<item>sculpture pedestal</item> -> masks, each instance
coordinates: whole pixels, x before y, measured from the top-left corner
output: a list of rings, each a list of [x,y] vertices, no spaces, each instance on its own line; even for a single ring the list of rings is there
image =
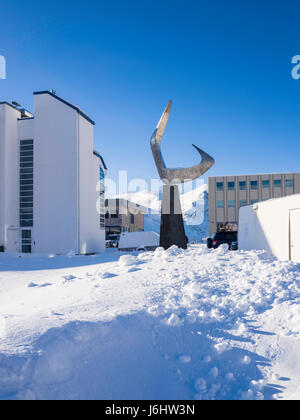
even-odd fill
[[[174,186],[164,185],[163,189],[162,206],[161,226],[160,233],[160,246],[166,250],[172,246],[175,245],[183,249],[187,249],[186,237],[185,232],[180,200],[179,189],[177,185]]]

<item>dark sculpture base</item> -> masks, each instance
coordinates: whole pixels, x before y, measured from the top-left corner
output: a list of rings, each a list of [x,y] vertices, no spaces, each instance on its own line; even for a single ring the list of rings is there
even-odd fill
[[[162,209],[161,223],[160,238],[160,246],[164,248],[165,250],[170,248],[171,246],[175,245],[183,249],[187,249],[187,244],[182,213],[180,199],[179,190],[177,185],[173,186],[169,186],[165,185],[163,188]]]

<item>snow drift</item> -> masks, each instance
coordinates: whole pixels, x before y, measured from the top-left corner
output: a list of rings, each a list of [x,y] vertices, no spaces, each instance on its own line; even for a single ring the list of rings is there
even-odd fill
[[[5,333],[0,339],[0,399],[243,399],[300,398],[300,366],[299,354],[300,334],[300,313],[299,306],[300,266],[290,262],[280,262],[264,252],[229,252],[223,247],[215,251],[195,244],[186,251],[174,247],[166,251],[159,248],[154,252],[121,255],[113,249],[105,255],[86,257],[26,257],[0,256],[0,313],[5,325]]]

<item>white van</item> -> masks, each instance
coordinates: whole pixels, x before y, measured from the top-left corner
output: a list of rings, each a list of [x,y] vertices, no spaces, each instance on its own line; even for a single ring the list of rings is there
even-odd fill
[[[160,237],[157,233],[153,232],[133,232],[131,233],[127,232],[121,234],[119,242],[119,251],[127,251],[144,250],[149,251],[154,250],[159,247]]]

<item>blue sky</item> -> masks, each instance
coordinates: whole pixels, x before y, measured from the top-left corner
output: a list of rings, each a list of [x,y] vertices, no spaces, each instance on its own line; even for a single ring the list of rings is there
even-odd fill
[[[147,179],[158,176],[149,146],[150,136],[168,100],[173,99],[173,109],[163,146],[167,166],[187,166],[197,163],[199,157],[190,144],[194,143],[215,157],[217,163],[210,172],[210,176],[300,170],[300,80],[291,79],[292,57],[300,52],[300,5],[293,1],[236,2],[232,1],[124,1],[52,1],[51,3],[38,1],[15,1],[2,3],[0,33],[0,55],[5,55],[7,62],[7,80],[0,80],[0,100],[16,100],[32,111],[33,104],[32,91],[56,89],[58,95],[81,107],[95,122],[95,146],[103,155],[109,168],[109,175],[117,179],[118,169],[128,169],[129,179],[143,177]]]

